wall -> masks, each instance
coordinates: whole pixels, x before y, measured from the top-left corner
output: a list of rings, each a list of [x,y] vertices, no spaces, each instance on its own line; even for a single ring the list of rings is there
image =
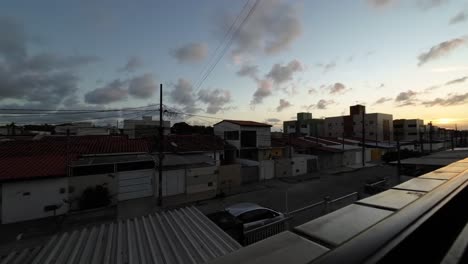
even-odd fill
[[[184,169],[181,169],[177,170],[163,170],[162,189],[163,197],[168,196],[176,195],[185,193],[186,189],[186,170]],[[158,182],[154,185],[157,187]],[[153,192],[157,194],[158,191]],[[160,173],[156,173],[157,176]]]
[[[307,162],[305,157],[294,157],[291,159],[292,175],[292,176],[296,176],[306,174],[307,172]]]
[[[2,224],[11,223],[28,220],[47,217],[55,215],[53,211],[45,212],[43,207],[50,205],[62,205],[56,212],[57,216],[68,212],[68,205],[62,201],[68,199],[68,178],[56,178],[54,179],[47,179],[9,183],[2,183]],[[24,195],[28,193],[30,195]]]
[[[195,168],[187,169],[186,190],[187,194],[191,194],[205,192],[214,192],[214,195],[216,195],[217,186],[218,178],[218,167],[214,166],[209,167]]]
[[[233,164],[229,165],[224,165],[219,167],[218,191],[219,192],[230,193],[232,188],[233,188],[237,187],[241,185],[241,165],[239,164]]]
[[[224,136],[224,132],[227,131],[240,131],[240,126],[229,122],[227,122],[223,121],[215,125],[214,126],[214,134],[219,137],[223,139],[225,139]],[[240,149],[240,132],[239,134],[239,140],[226,140],[228,143],[234,146],[238,149]]]
[[[275,165],[274,170],[276,179],[277,178],[286,177],[290,177],[292,174],[291,160],[289,159],[276,159],[275,161],[274,159]]]
[[[271,149],[258,149],[257,153],[258,155],[258,156],[257,160],[260,161],[264,160],[268,160],[272,159],[272,153]]]
[[[117,195],[118,191],[117,186],[117,179],[114,174],[98,174],[96,175],[91,175],[68,177],[70,194],[69,192],[69,198],[71,202],[71,210],[79,210],[79,200],[84,190],[89,187],[94,187],[98,185],[102,185],[105,187],[107,187],[112,198],[112,203],[117,203]],[[112,175],[112,177],[108,176]]]
[[[259,180],[259,166],[243,166],[245,167],[241,167],[241,173],[242,183],[249,183],[258,182]]]
[[[324,126],[325,136],[330,137],[341,137],[343,136],[344,124],[344,118],[341,116],[337,117],[333,117],[325,118],[324,122]]]
[[[269,127],[241,127],[240,131],[256,131],[257,141],[257,147],[271,147],[271,128]]]
[[[259,162],[259,179],[260,181],[265,180],[273,179],[275,175],[274,174],[274,160],[264,160]]]

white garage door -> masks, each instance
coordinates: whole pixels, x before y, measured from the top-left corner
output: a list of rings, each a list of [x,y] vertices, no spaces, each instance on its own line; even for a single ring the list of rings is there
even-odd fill
[[[118,199],[119,201],[140,198],[151,196],[153,195],[153,176],[154,170],[141,170],[135,171],[118,172],[119,188]]]

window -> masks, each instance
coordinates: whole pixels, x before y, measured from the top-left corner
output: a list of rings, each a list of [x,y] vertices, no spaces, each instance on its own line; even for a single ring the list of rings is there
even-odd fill
[[[23,196],[30,196],[30,192],[25,192],[24,191]]]
[[[225,131],[224,134],[224,138],[227,140],[239,140],[239,131]]]
[[[417,133],[415,132],[409,132],[408,135],[417,135]]]
[[[121,163],[117,164],[117,171],[128,171],[137,170],[150,169],[154,169],[155,167],[155,165],[153,161],[143,161],[139,162]]]
[[[403,128],[403,124],[394,124],[393,127],[396,128]]]
[[[307,128],[307,125],[305,124],[301,124],[301,128]]]
[[[258,209],[250,211],[249,211],[242,214],[238,216],[239,220],[240,220],[244,223],[249,223],[261,220],[272,218],[278,216],[278,214],[269,210],[265,209]]]
[[[114,164],[105,164],[101,165],[83,166],[81,166],[72,168],[73,176],[77,176],[90,175],[100,174],[113,173],[114,171]]]
[[[60,188],[59,191],[60,194],[64,194],[66,192],[66,188]]]
[[[374,124],[374,121],[369,121],[370,126],[371,125]]]
[[[415,124],[408,124],[408,128],[414,128],[418,126]]]
[[[291,129],[295,129],[295,125],[289,125],[290,130]]]
[[[369,135],[372,136],[374,135],[374,132],[370,132]]]
[[[208,186],[210,187],[213,186],[213,182],[208,182]]]

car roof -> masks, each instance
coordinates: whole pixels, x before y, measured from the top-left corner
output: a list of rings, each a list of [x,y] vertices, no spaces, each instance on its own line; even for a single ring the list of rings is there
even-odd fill
[[[254,203],[236,203],[238,204],[234,204],[226,208],[226,212],[227,211],[236,217],[243,213],[254,210],[260,209],[264,209],[271,210],[271,209],[266,208]]]

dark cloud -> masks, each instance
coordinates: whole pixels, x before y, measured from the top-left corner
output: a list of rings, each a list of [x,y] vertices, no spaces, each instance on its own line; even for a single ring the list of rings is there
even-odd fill
[[[334,102],[336,101],[330,100],[320,99],[316,104],[312,104],[308,106],[304,106],[304,107],[308,112],[311,109],[317,109],[322,110],[327,109],[328,106],[336,103]]]
[[[319,67],[323,69],[323,73],[326,73],[330,71],[336,67],[336,63],[335,62],[331,62],[326,64],[320,63],[319,64],[318,62],[317,67]]]
[[[382,82],[377,88],[378,89],[386,87],[385,86],[384,82],[383,84]]]
[[[258,67],[257,65],[253,65],[243,64],[240,69],[235,73],[239,76],[246,76],[256,80],[258,79]]]
[[[280,99],[279,104],[276,109],[277,112],[280,112],[285,109],[292,106],[292,104],[288,101],[284,99]]]
[[[143,61],[140,57],[136,56],[133,56],[129,58],[127,62],[123,67],[118,70],[120,72],[133,72],[138,69],[142,67],[144,65]]]
[[[430,91],[435,90],[441,87],[439,86],[441,85],[435,85],[431,86],[427,88],[424,89],[425,94],[426,93],[429,93]]]
[[[407,90],[409,91],[399,93],[395,99],[395,101],[398,105],[400,107],[411,105],[414,105],[415,103],[417,93],[411,90]]]
[[[303,67],[301,63],[297,60],[291,60],[288,64],[284,65],[278,64],[274,64],[268,74],[266,74],[264,79],[255,79],[257,84],[257,88],[252,98],[251,105],[262,103],[264,98],[270,96],[273,92],[273,88],[280,89],[280,85],[283,85],[289,81],[293,80],[294,73],[302,71]],[[297,87],[293,84],[289,89],[286,87],[282,89],[282,90],[291,95],[297,94]]]
[[[24,106],[44,106],[49,109],[58,107],[64,98],[74,94],[78,87],[79,76],[73,71],[80,67],[94,62],[99,59],[94,56],[63,56],[52,53],[41,53],[30,55],[27,48],[31,43],[31,38],[26,34],[22,25],[13,20],[5,18],[0,18],[0,104],[5,105],[1,101],[7,99],[20,100]]]
[[[170,94],[171,101],[179,105],[176,105],[177,108],[182,108],[184,112],[190,113],[194,113],[200,110],[196,106],[196,102],[192,84],[189,81],[179,77],[177,84],[173,85],[173,88]]]
[[[252,54],[260,51],[266,54],[274,54],[285,50],[290,47],[293,42],[302,34],[302,27],[299,14],[293,4],[277,0],[270,1],[259,1],[255,10],[242,27],[234,39],[232,55],[235,57],[247,54]],[[217,30],[223,33],[219,36],[223,36],[236,18],[237,14],[227,14],[222,20],[221,27]]]
[[[421,66],[426,63],[432,60],[434,60],[447,55],[451,53],[454,50],[460,47],[465,44],[466,44],[466,39],[464,38],[457,38],[447,41],[445,41],[437,45],[432,47],[428,52],[423,53],[418,56],[418,62],[419,60],[418,66]]]
[[[272,117],[274,118],[269,118],[265,120],[265,122],[275,124],[281,122],[281,120],[277,118]]]
[[[451,25],[464,22],[468,20],[468,12],[466,11],[462,11],[450,19],[449,24]]]
[[[468,80],[468,76],[464,76],[464,77],[456,79],[449,81],[446,83],[444,84],[447,85],[451,85],[455,84],[462,83]]]
[[[148,73],[132,78],[129,82],[129,86],[128,90],[129,94],[136,98],[144,99],[152,97],[158,88],[158,87],[155,80],[154,79],[152,74]]]
[[[231,100],[231,95],[229,91],[225,90],[216,89],[212,90],[208,89],[203,89],[198,92],[198,99],[202,102],[208,105],[207,106],[206,112],[210,114],[215,114],[220,111],[224,110],[226,104],[227,104],[232,101]]]
[[[448,0],[418,0],[417,3],[418,7],[419,7],[424,10],[425,10],[441,6],[443,4],[444,4],[448,2]]]
[[[437,98],[433,100],[429,101],[425,101],[421,103],[427,107],[436,106],[449,106],[462,105],[468,102],[468,93],[464,93],[466,94],[458,94],[450,95],[446,98],[445,99],[441,98]]]
[[[261,80],[260,79],[257,83],[257,88],[253,96],[253,98],[251,102],[251,105],[259,104],[263,102],[263,99],[271,95],[273,90],[273,85],[272,81],[265,79]]]
[[[342,94],[350,90],[351,89],[347,89],[345,85],[339,82],[329,86],[328,89],[330,94]]]
[[[313,88],[310,88],[308,91],[309,96],[310,94],[314,94],[317,93],[317,90]]]
[[[391,101],[394,99],[387,97],[381,97],[381,98],[377,100],[374,104],[374,105],[386,103],[385,102]]]
[[[279,84],[292,80],[294,72],[298,72],[303,70],[302,63],[297,60],[292,60],[292,61],[288,63],[289,64],[283,66],[280,64],[275,64],[270,71],[266,76],[267,77],[273,80],[275,84]]]
[[[367,0],[369,4],[373,7],[379,8],[388,6],[389,5],[396,0]]]
[[[185,45],[174,50],[170,51],[170,55],[171,55],[175,58],[176,58],[179,63],[195,63],[203,61],[206,57],[208,53],[208,48],[206,44],[202,43],[190,43]]]
[[[84,98],[86,103],[91,104],[107,104],[123,100],[127,98],[128,94],[127,85],[127,81],[122,81],[117,79],[113,81],[102,87],[86,93]]]

